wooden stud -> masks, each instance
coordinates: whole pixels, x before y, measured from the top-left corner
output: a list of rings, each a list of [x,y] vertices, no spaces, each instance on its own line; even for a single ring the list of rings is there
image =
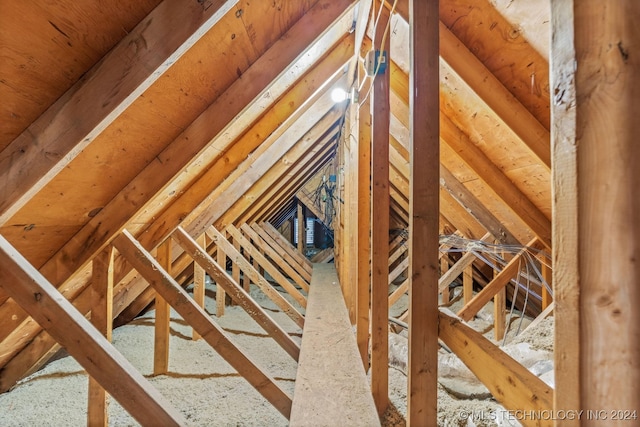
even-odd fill
[[[222,286],[218,286],[216,282],[216,316],[219,318],[224,315],[225,307],[226,293]],[[227,241],[224,235],[224,231],[220,239],[213,239],[216,245],[217,249],[217,262],[226,273],[227,256],[226,252],[221,246],[218,240],[222,240]]]
[[[200,307],[205,308],[206,275],[206,273],[204,268],[194,260],[194,266],[193,279],[194,285],[193,296],[194,300]],[[206,234],[202,233],[196,240],[198,246],[206,251],[207,246],[206,241]],[[192,340],[198,340],[202,337],[194,330],[192,330]]]
[[[306,222],[305,218],[304,205],[298,202],[297,211],[297,221],[298,225],[297,242],[297,248],[300,253],[305,257],[306,241]]]
[[[541,257],[541,274],[544,281],[550,286],[553,284],[552,279],[552,268],[548,265],[549,261],[546,257]],[[544,310],[551,304],[552,300],[551,294],[543,282],[542,287],[542,309]]]
[[[282,90],[302,76],[312,64],[304,59],[308,66],[300,66],[295,60],[311,49],[330,47],[333,43],[326,43],[322,35],[334,35],[337,31],[340,37],[344,36],[343,25],[347,21],[347,29],[351,22],[349,12],[355,4],[350,0],[338,0],[333,2],[318,4],[313,7],[278,40],[233,84],[175,140],[129,184],[40,269],[61,291],[73,300],[81,288],[76,280],[67,280],[89,262],[125,225],[162,188],[167,188],[167,182],[185,170],[204,147],[202,167],[226,151],[228,132],[221,132],[242,111],[242,127],[236,119],[234,123],[241,135],[247,124],[264,114],[265,104],[261,104],[260,99],[271,104],[273,98],[266,99],[258,95],[268,88],[274,97],[278,97],[272,90],[276,87]],[[163,226],[139,235],[146,248],[151,249],[161,242],[172,231]],[[30,371],[27,360],[37,362],[50,350],[38,344],[36,354],[25,354],[14,364]],[[16,334],[22,337],[34,337],[41,329],[34,321],[23,322]],[[182,218],[185,204],[182,200],[173,215]],[[25,320],[24,312],[17,310],[18,323]],[[337,30],[326,32],[327,28],[337,20]],[[10,347],[20,351],[28,341],[23,340],[22,344]],[[191,166],[187,170],[191,173],[199,168]],[[347,60],[351,57],[352,48],[348,48]],[[176,227],[179,221],[175,220],[168,225]],[[20,378],[21,374],[16,372],[11,378]],[[303,81],[302,86],[310,86],[307,81]],[[217,143],[210,145],[213,138]],[[225,138],[215,138],[217,134]]]
[[[169,276],[158,262],[125,230],[124,232],[114,239],[114,244],[121,254],[125,256],[135,269],[139,271],[164,298],[171,303],[174,308],[211,346],[283,415],[288,418],[291,410],[291,397],[279,387],[273,378],[267,374],[260,368],[229,339],[226,334],[201,307],[197,306],[190,297],[173,278]]]
[[[637,24],[640,14],[640,4],[635,1],[604,2],[589,1],[552,1],[552,112],[553,192],[553,267],[555,335],[556,409],[578,409],[612,412],[624,408],[640,409],[640,314],[637,308],[640,303],[639,221],[640,152],[637,141],[640,125],[636,112],[640,106],[639,63],[634,49],[640,42]],[[566,425],[596,426],[604,422],[591,418]],[[617,426],[629,425],[629,420],[606,420],[605,424]]]
[[[494,302],[494,340],[499,342],[503,339],[505,334],[506,316],[506,287],[503,287],[496,293],[493,300]]]
[[[440,259],[440,274],[444,274],[448,271],[449,267],[448,257],[443,257],[441,258]],[[446,304],[450,302],[450,288],[451,287],[447,286],[443,289],[442,293],[441,304]]]
[[[241,286],[243,286],[243,276],[241,276],[241,271],[237,263],[233,263],[232,266],[232,276],[233,280],[239,284]],[[241,248],[239,243],[234,240],[233,243],[234,247],[239,253],[241,252]],[[230,303],[234,304],[233,298]]]
[[[139,422],[144,425],[180,426],[188,423],[157,391],[109,342],[103,335],[22,256],[4,237],[0,236],[0,285],[8,295],[12,298],[76,359],[85,370]]]
[[[113,292],[114,282],[113,278],[114,274],[114,251],[112,247],[108,247],[95,258],[92,263],[93,270],[92,279],[92,286],[94,301],[91,311],[91,324],[103,334],[108,341],[112,340],[113,318]],[[87,425],[90,427],[108,426],[108,397],[105,391],[95,379],[90,376],[89,379]]]
[[[465,305],[470,302],[473,297],[473,264],[469,264],[463,271],[463,301]]]
[[[409,258],[410,295],[409,314],[409,341],[407,407],[407,426],[435,425],[437,418],[438,310],[438,285],[439,213],[440,209],[439,198],[439,69],[438,0],[410,0],[409,24],[410,28],[410,169]]]
[[[154,375],[159,375],[166,374],[169,369],[170,326],[170,320],[171,308],[167,301],[160,295],[156,293],[155,302],[155,324],[154,347],[154,367],[153,371]],[[171,239],[167,239],[157,248],[157,255],[158,263],[171,275],[172,248]]]
[[[389,72],[376,75],[373,82],[371,107],[372,127],[371,171],[372,175],[372,207],[371,225],[372,229],[371,246],[372,277],[371,306],[371,382],[374,399],[380,416],[388,408],[388,268],[389,246],[389,130]],[[389,36],[386,40],[385,45],[381,45],[384,31],[390,19],[388,10],[383,9],[378,22],[374,39],[374,45],[382,54],[383,50],[389,59],[390,51]]]
[[[180,226],[172,235],[172,236],[178,243],[194,260],[199,265],[210,274],[210,275],[231,297],[239,305],[289,354],[297,361],[299,356],[300,348],[291,338],[266,312],[233,278],[229,276],[222,266],[215,262]]]
[[[370,100],[366,99],[358,111],[358,191],[358,216],[357,271],[356,332],[358,346],[365,370],[368,371],[369,365],[370,312],[371,272],[371,244],[370,240],[371,200],[371,127]]]

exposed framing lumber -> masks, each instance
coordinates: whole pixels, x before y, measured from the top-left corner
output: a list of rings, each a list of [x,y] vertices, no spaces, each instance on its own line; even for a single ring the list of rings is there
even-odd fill
[[[192,298],[167,274],[159,263],[126,230],[114,239],[114,245],[127,259],[172,306],[203,338],[210,345],[285,417],[289,418],[291,407],[291,397],[279,387],[273,378],[267,374],[228,338],[226,334],[209,316],[203,309],[193,302]]]
[[[0,159],[0,181],[5,183],[0,201],[0,225],[4,224],[57,174],[63,169],[98,135],[128,107],[230,10],[236,5],[237,0],[210,0],[206,9],[202,4],[191,2],[185,4],[173,1],[165,1],[161,3],[114,47],[90,72],[88,78],[81,80],[66,93],[9,145],[3,152],[12,154]]]
[[[358,202],[358,207],[357,278],[356,317],[356,339],[365,370],[368,371],[369,365],[369,333],[370,323],[371,255],[370,229],[371,211],[371,129],[370,100],[368,99],[358,109],[358,188],[357,192]]]
[[[310,10],[258,60],[223,94],[176,139],[127,186],[39,270],[52,281],[67,298],[74,301],[83,288],[73,276],[83,271],[83,267],[119,233],[130,218],[144,209],[147,202],[173,177],[183,171],[199,152],[203,153],[198,159],[206,159],[201,168],[227,148],[232,133],[222,132],[238,113],[243,112],[243,116],[257,117],[265,111],[259,95],[267,88],[271,90],[277,85],[279,91],[298,79],[309,68],[296,63],[299,58],[307,65],[312,66],[302,55],[310,49],[320,47],[314,41],[322,45],[324,34],[330,34],[325,30],[339,18],[352,22],[347,12],[354,6],[351,0],[330,1],[320,2]],[[147,249],[155,248],[171,231],[162,228],[139,234],[141,241]],[[31,370],[27,360],[39,361],[48,350],[41,344],[31,354],[21,353],[18,360],[13,360],[15,369]],[[10,345],[18,352],[42,329],[31,321],[23,324],[15,331],[19,336],[27,338],[18,345]],[[12,310],[18,319],[26,319],[25,314],[20,311]],[[175,216],[180,217],[184,211],[180,210]],[[214,144],[207,146],[214,138]],[[273,83],[278,76],[283,76]],[[16,373],[13,378],[21,376]]]
[[[389,402],[388,393],[388,290],[389,224],[390,201],[389,184],[389,121],[390,117],[389,96],[389,71],[376,75],[373,82],[371,106],[372,126],[371,170],[372,176],[372,190],[371,201],[372,205],[371,226],[371,282],[371,384],[373,397],[380,416],[386,411]],[[385,51],[388,59],[390,55],[390,36],[382,46],[384,29],[390,21],[389,12],[383,9],[378,21],[373,44],[380,52]]]
[[[391,307],[408,291],[409,287],[409,280],[408,278],[402,282],[389,296],[389,300],[388,304],[390,308]]]
[[[530,242],[519,252],[508,263],[493,279],[490,283],[485,286],[469,303],[465,304],[461,310],[456,314],[465,321],[470,321],[480,309],[485,305],[502,289],[507,285],[514,276],[520,273],[519,270],[522,258],[530,248],[538,248],[540,244],[537,238],[535,238]]]
[[[637,308],[640,303],[640,276],[639,249],[640,233],[638,189],[640,185],[640,154],[637,138],[640,128],[637,112],[640,105],[640,86],[637,79],[640,69],[635,47],[640,43],[637,23],[640,16],[640,3],[627,0],[605,3],[590,1],[552,1],[552,28],[554,32],[552,43],[553,146],[554,290],[556,396],[555,409],[588,409],[613,410],[621,408],[640,408],[640,315]],[[598,425],[601,421],[591,419],[570,425]],[[612,425],[625,425],[628,421],[606,421]]]
[[[207,232],[212,240],[224,251],[231,257],[232,261],[238,263],[241,269],[261,290],[270,299],[290,318],[299,326],[303,328],[304,322],[304,318],[297,309],[278,292],[250,263],[246,258],[244,258],[222,234],[222,233],[212,226]],[[255,248],[251,246],[247,240],[239,234],[229,230],[232,238],[237,239],[241,246],[260,266],[264,267],[268,262]]]
[[[226,230],[232,238],[239,242],[244,251],[258,263],[262,269],[266,272],[303,308],[306,307],[307,301],[306,297],[281,273],[277,266],[272,263],[261,249],[255,246],[235,227],[229,226]],[[210,233],[216,234],[216,229],[212,226],[209,230]]]
[[[216,315],[219,319],[224,315],[226,302],[226,293],[223,286],[218,287],[216,281]],[[212,239],[216,245],[216,256],[217,262],[226,274],[227,255],[226,251],[219,245],[217,240]],[[227,241],[223,233],[222,240]]]
[[[240,228],[243,233],[251,240],[256,248],[275,262],[279,268],[283,270],[292,280],[306,292],[309,293],[309,285],[291,265],[275,250],[264,240],[247,224],[242,224]]]
[[[92,262],[92,285],[94,300],[91,312],[91,323],[98,331],[102,333],[110,343],[112,339],[113,320],[114,260],[114,251],[112,247],[108,247],[95,258]],[[89,377],[88,394],[87,425],[90,427],[108,426],[108,397],[104,389],[93,377]]]
[[[234,301],[239,305],[297,362],[299,356],[300,348],[291,338],[266,312],[249,294],[239,283],[229,276],[222,266],[215,262],[212,257],[193,240],[180,226],[172,235],[172,238],[176,240],[181,247],[193,258],[196,263],[206,270],[220,288],[224,288]]]
[[[446,273],[442,275],[439,279],[439,292],[442,292],[444,288],[449,286],[468,266],[471,266],[477,257],[473,252],[469,251],[460,257],[456,263],[448,269]],[[490,233],[486,233],[480,240],[483,241],[488,241],[491,237]]]
[[[439,167],[440,163],[439,130],[439,67],[438,0],[410,0],[409,7],[410,45],[410,79],[409,83],[410,129],[410,155],[409,260],[409,330],[407,375],[408,379],[407,402],[407,426],[434,425],[437,417],[438,313],[439,201]]]
[[[337,120],[338,113],[328,94],[323,94],[295,122],[287,121],[286,129],[282,133],[278,132],[268,138],[226,178],[202,204],[206,206],[201,212],[195,211],[189,214],[185,220],[187,232],[196,233],[206,230],[209,225],[215,224],[223,229],[227,224],[220,220],[223,215],[233,211],[243,201],[241,197],[253,186],[260,182],[262,177],[275,167],[289,166],[282,159],[293,153],[303,152],[313,148],[312,143],[323,135]],[[235,213],[234,220],[240,214]]]
[[[553,406],[553,390],[541,380],[517,362],[480,334],[454,317],[440,310],[439,317],[439,335],[446,346],[452,350],[489,390],[497,401],[508,410],[534,413],[534,411],[547,411],[551,413]],[[550,417],[546,419],[526,419],[520,420],[525,426],[552,426],[553,422]]]
[[[525,195],[512,182],[486,155],[483,151],[474,144],[465,133],[456,126],[445,114],[441,114],[440,123],[441,139],[451,147],[462,160],[477,173],[478,177],[488,185],[495,195],[505,202],[505,206],[521,219],[538,237],[549,249],[551,245],[551,220]],[[408,128],[408,113],[405,108],[408,104],[408,92],[406,88],[408,84],[408,76],[401,71],[392,61],[391,65],[393,77],[392,82],[393,91],[401,102],[393,102],[394,115]]]
[[[449,269],[449,256],[445,256],[440,258],[440,273],[442,274],[446,273]],[[441,295],[441,304],[448,304],[450,301],[450,290],[449,285],[442,290]]]
[[[326,223],[326,219],[323,214],[313,201],[306,193],[302,188],[301,190],[296,193],[296,198],[298,202],[303,204],[305,208],[312,212],[317,218]]]
[[[535,327],[552,314],[555,306],[553,302],[552,302],[529,324],[525,330],[526,331],[527,329],[531,330],[535,330]]]
[[[388,280],[388,284],[390,284],[394,282],[400,275],[406,271],[409,266],[409,259],[410,258],[406,257],[389,273]]]
[[[488,231],[498,240],[507,244],[512,245],[520,243],[512,233],[461,183],[455,177],[444,165],[440,164],[440,185],[459,203]]]
[[[297,241],[297,247],[298,251],[305,257],[306,243],[306,225],[304,207],[303,203],[298,203],[297,210],[297,222],[298,226]]]
[[[282,136],[270,146],[256,159],[250,158],[246,161],[248,168],[245,173],[231,175],[226,179],[234,181],[220,195],[217,199],[212,200],[210,207],[189,224],[187,229],[191,232],[196,232],[206,224],[212,224],[221,229],[236,221],[248,207],[252,205],[257,198],[276,184],[277,178],[282,177],[287,170],[294,168],[297,161],[314,152],[321,151],[324,145],[318,145],[317,141],[327,137],[331,134],[340,117],[340,110],[334,107],[329,95],[325,95],[305,114],[296,123],[292,124]],[[257,151],[262,151],[262,145]]]
[[[278,243],[281,248],[289,253],[298,263],[302,268],[310,274],[312,273],[312,266],[310,262],[306,257],[302,257],[299,253],[295,251],[293,245],[286,241],[282,235],[268,222],[262,222],[258,225],[273,239]]]
[[[449,30],[445,24],[439,21],[440,53],[441,57],[500,118],[526,145],[547,168],[551,168],[551,153],[549,147],[550,135],[548,129],[542,124],[535,117],[471,51]],[[406,1],[400,0],[396,10],[405,21],[409,23],[409,15]],[[386,0],[387,8],[391,0]]]
[[[304,184],[308,179],[324,167],[334,156],[337,144],[337,127],[338,121],[315,144],[313,148],[300,156],[298,152],[286,157],[289,165],[280,170],[271,170],[260,180],[269,184],[256,186],[250,190],[249,194],[253,202],[242,214],[238,214],[237,223],[247,223],[267,221],[271,218],[283,201],[290,199]],[[280,179],[285,176],[292,178],[288,180]],[[268,186],[268,190],[263,189]]]
[[[169,370],[170,334],[170,305],[160,294],[156,294],[155,303],[154,342],[154,365],[153,369],[154,375],[166,374]],[[157,255],[158,262],[169,275],[172,275],[171,269],[172,257],[172,243],[171,239],[166,239],[157,249]]]
[[[0,284],[8,295],[16,301],[57,341],[74,357],[87,372],[137,420],[144,425],[162,425],[173,426],[186,425],[186,421],[128,361],[109,342],[103,335],[32,266],[4,237],[0,236]]]
[[[300,275],[302,279],[309,283],[311,279],[306,269],[302,268],[296,259],[291,256],[290,252],[284,249],[277,240],[272,237],[265,229],[254,223],[249,227],[252,231],[272,248],[275,252],[279,253],[282,259],[288,264]],[[308,293],[308,288],[304,290]]]
[[[203,308],[205,307],[205,299],[206,271],[195,259],[194,255],[190,254],[194,261],[193,284],[194,282],[193,295],[195,303],[199,306]],[[197,246],[205,251],[206,251],[207,245],[205,232],[196,239]],[[198,340],[202,337],[193,329],[192,334],[193,341]]]
[[[473,264],[469,264],[466,268],[463,269],[463,301],[465,305],[469,303],[473,297]]]

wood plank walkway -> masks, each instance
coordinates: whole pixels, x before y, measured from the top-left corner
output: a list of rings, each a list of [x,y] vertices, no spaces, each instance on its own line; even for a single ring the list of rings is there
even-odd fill
[[[290,421],[290,426],[334,426],[338,425],[353,426],[379,426],[380,423],[358,350],[354,333],[349,320],[334,264],[314,264],[307,307]]]

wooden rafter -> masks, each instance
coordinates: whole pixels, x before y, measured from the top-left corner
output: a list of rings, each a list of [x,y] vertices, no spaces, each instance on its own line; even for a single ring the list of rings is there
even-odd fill
[[[158,6],[113,48],[91,71],[89,77],[75,85],[3,151],[12,155],[0,158],[0,179],[3,183],[3,193],[0,203],[0,225],[4,224],[78,154],[148,88],[236,4],[238,0],[213,0],[206,9],[202,4],[165,1]],[[173,18],[169,21],[165,20],[166,15]]]
[[[284,416],[289,418],[291,407],[291,397],[279,387],[275,380],[267,374],[228,338],[225,332],[210,317],[203,309],[193,302],[192,298],[168,275],[160,265],[128,232],[124,232],[114,239],[114,245],[127,259],[171,305],[204,339],[208,343]]]
[[[0,285],[13,298],[77,360],[89,374],[135,418],[143,424],[156,425],[185,425],[186,421],[128,361],[125,357],[121,355],[99,331],[69,302],[18,252],[0,235]]]
[[[184,248],[187,253],[210,275],[217,285],[224,289],[238,305],[239,305],[296,361],[299,356],[300,348],[298,344],[294,342],[284,329],[275,322],[266,312],[239,284],[238,282],[228,275],[224,267],[215,262],[213,258],[200,247],[197,242],[182,229],[178,228],[172,235],[172,238],[177,241],[180,246]],[[246,271],[249,270],[248,261],[243,258],[240,260],[233,254],[230,255],[234,264],[238,264],[238,259]]]

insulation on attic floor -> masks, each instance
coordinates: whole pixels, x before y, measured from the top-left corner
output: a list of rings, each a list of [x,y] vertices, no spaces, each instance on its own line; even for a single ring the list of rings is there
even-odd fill
[[[274,408],[203,340],[191,341],[191,329],[176,313],[172,311],[170,358],[170,371],[168,375],[152,376],[154,310],[113,331],[113,343],[187,419],[193,426],[287,426],[287,420]],[[71,357],[65,357],[51,363],[43,369],[20,382],[12,391],[0,395],[0,424],[8,426],[86,426],[87,390],[87,375],[79,364]],[[239,306],[228,306],[223,317],[216,320],[244,350],[270,374],[286,392],[293,394],[297,365]],[[383,427],[399,427],[405,425],[407,377],[394,355],[402,341],[399,335],[391,333],[391,363],[389,370],[390,409],[383,416]],[[439,425],[456,426],[469,426],[460,414],[470,410],[492,414],[501,408],[489,397],[463,399],[454,396],[444,387],[439,384],[438,413]],[[548,318],[534,331],[527,331],[512,340],[512,344],[528,343],[535,349],[551,352],[553,320]],[[283,328],[300,343],[302,331],[254,286],[251,294]],[[134,426],[138,424],[114,399],[110,399],[109,412],[111,426]],[[490,329],[492,308],[489,303],[473,322],[476,329]],[[208,285],[206,307],[209,313],[215,313],[215,285]],[[514,425],[487,421],[476,426]],[[449,388],[451,383],[440,381]],[[283,293],[294,305],[294,300]]]

